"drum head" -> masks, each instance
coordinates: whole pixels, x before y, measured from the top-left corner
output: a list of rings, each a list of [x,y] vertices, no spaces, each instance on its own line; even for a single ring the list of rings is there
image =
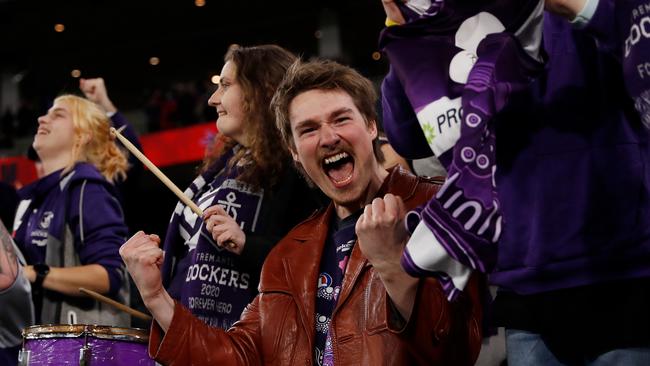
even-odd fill
[[[116,327],[97,325],[81,325],[83,324],[67,325],[61,324],[59,325],[37,325],[28,327],[23,330],[23,337],[28,340],[35,339],[60,338],[74,338],[86,335],[94,338],[124,341],[140,343],[148,343],[148,333],[145,329]]]

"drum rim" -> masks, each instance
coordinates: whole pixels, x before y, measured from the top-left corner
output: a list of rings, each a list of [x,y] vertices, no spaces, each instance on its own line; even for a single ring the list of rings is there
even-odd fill
[[[85,335],[100,339],[127,341],[142,343],[148,343],[148,331],[140,328],[134,328],[116,327],[104,325],[65,324],[47,324],[45,325],[36,325],[27,327],[23,329],[22,334],[23,338],[27,340],[45,339],[52,338],[77,338]]]

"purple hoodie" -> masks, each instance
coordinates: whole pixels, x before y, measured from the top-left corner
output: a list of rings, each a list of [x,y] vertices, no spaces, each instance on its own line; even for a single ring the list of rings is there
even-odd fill
[[[504,221],[504,230],[500,241],[497,267],[491,276],[491,282],[522,295],[650,276],[650,159],[649,132],[640,121],[631,101],[627,96],[619,60],[595,41],[589,24],[585,30],[574,29],[566,20],[546,13],[544,24],[544,44],[549,56],[547,70],[532,87],[530,98],[512,106],[510,113],[497,125],[498,143],[498,160],[497,183]]]
[[[28,264],[45,263],[46,251],[45,243],[50,235],[62,241],[65,228],[69,227],[74,236],[74,244],[81,264],[100,264],[107,270],[110,282],[109,295],[114,296],[122,285],[122,277],[120,273],[123,263],[118,252],[119,248],[125,241],[127,234],[120,205],[115,196],[115,187],[104,179],[93,165],[86,163],[78,163],[71,171],[62,177],[60,170],[50,174],[20,190],[19,195],[22,200],[19,204],[14,225],[14,240],[25,256]],[[52,266],[61,266],[56,263],[46,263]]]

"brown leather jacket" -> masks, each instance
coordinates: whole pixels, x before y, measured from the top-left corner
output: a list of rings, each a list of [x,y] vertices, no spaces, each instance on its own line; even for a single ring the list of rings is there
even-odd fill
[[[243,313],[241,319],[227,331],[210,327],[191,315],[189,311],[177,303],[169,330],[164,336],[156,322],[152,327],[149,346],[150,355],[164,365],[312,365],[314,361],[314,347],[316,286],[321,256],[333,210],[331,206],[297,226],[277,245],[267,258],[262,271],[259,294]],[[331,320],[334,357],[336,365],[472,365],[477,358],[481,342],[481,307],[478,294],[477,277],[471,280],[466,292],[454,303],[448,303],[438,282],[432,279],[421,279],[414,309],[410,319],[404,322],[392,307],[380,278],[356,245],[350,257],[338,301]],[[377,196],[392,193],[402,197],[408,210],[425,202],[436,193],[439,185],[397,169],[392,170]]]

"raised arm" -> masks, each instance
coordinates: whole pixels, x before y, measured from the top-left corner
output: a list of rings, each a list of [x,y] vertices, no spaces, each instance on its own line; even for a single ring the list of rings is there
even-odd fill
[[[394,306],[406,321],[410,318],[416,295],[418,283],[418,279],[409,276],[403,269],[400,263],[403,248],[407,238],[407,231],[403,224],[403,220],[406,212],[402,198],[388,194],[382,198],[375,198],[371,204],[366,205],[364,212],[357,222],[356,228],[360,249],[370,262],[375,270],[379,275]]]
[[[104,78],[94,78],[92,79],[80,79],[79,87],[87,99],[97,104],[110,118],[113,126],[117,129],[124,127],[122,134],[140,150],[142,150],[138,135],[133,127],[126,118],[117,108],[109,97],[105,83]],[[128,160],[132,167],[140,165],[139,161],[131,155]]]
[[[174,311],[174,302],[163,286],[160,267],[162,266],[164,256],[164,252],[159,248],[160,238],[154,234],[149,235],[139,230],[120,248],[119,252],[142,298],[144,303],[164,332],[169,328]]]
[[[120,253],[143,299],[145,305],[154,317],[150,338],[149,351],[150,355],[160,362],[167,365],[255,365],[260,364],[259,347],[259,314],[257,310],[257,299],[245,310],[240,321],[227,332],[219,328],[211,327],[195,317],[179,303],[174,301],[163,287],[160,269],[165,254],[159,247],[160,239],[155,235],[149,235],[139,231],[120,248]]]

